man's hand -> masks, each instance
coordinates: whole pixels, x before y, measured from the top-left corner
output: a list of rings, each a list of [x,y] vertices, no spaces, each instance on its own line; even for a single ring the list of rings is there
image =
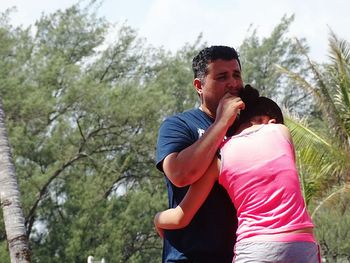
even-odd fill
[[[223,122],[229,127],[232,125],[240,111],[244,109],[245,105],[241,98],[237,96],[235,96],[229,93],[226,93],[220,101],[216,112],[216,117],[215,122]]]

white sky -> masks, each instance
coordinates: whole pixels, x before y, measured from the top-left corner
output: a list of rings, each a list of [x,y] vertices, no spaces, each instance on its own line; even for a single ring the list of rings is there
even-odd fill
[[[297,37],[305,37],[311,49],[311,58],[318,61],[327,61],[329,27],[340,37],[350,41],[350,31],[349,27],[350,21],[350,1],[346,0],[104,0],[99,10],[98,15],[106,17],[109,22],[125,22],[138,31],[138,35],[147,39],[148,43],[158,47],[162,46],[167,50],[175,51],[181,47],[187,42],[193,43],[200,33],[204,34],[202,39],[210,45],[221,44],[237,47],[241,44],[251,23],[258,31],[259,36],[264,37],[269,36],[273,28],[280,22],[283,15],[290,15],[295,14],[295,19],[290,28],[290,36]],[[11,15],[13,24],[27,26],[39,19],[42,13],[51,13],[58,9],[64,9],[77,2],[73,0],[0,0],[0,11],[13,6],[17,6],[17,11]]]

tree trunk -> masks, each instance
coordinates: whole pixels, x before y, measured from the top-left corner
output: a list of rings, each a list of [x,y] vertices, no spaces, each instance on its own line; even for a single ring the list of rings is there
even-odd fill
[[[5,115],[2,103],[0,99],[0,197],[7,238],[10,255],[11,263],[30,263],[31,257],[25,226],[25,221],[22,210],[20,199],[20,193],[15,173],[15,170],[10,149],[5,124]]]

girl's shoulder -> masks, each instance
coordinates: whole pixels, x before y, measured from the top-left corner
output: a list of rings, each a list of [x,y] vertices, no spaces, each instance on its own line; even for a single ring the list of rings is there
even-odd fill
[[[266,126],[271,128],[274,129],[278,130],[282,136],[286,139],[291,142],[292,140],[291,134],[289,128],[283,124],[267,124]]]

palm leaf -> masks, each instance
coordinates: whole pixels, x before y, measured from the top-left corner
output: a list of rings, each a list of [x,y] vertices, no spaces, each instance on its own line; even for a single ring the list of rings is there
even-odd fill
[[[294,118],[286,117],[286,125],[290,128],[296,148],[298,161],[302,170],[300,171],[308,182],[308,183],[312,183],[315,188],[313,192],[316,196],[321,196],[324,190],[338,181],[344,182],[348,175],[350,168],[348,154],[340,145],[334,142],[332,138],[321,135],[317,133],[308,127],[306,120],[298,120]]]
[[[350,45],[347,41],[339,40],[332,31],[329,39],[330,51],[330,63],[321,66],[312,62],[304,51],[310,72],[307,79],[278,65],[278,70],[297,83],[299,87],[311,93],[323,117],[315,119],[308,123],[308,120],[289,116],[285,121],[291,131],[296,150],[297,162],[304,195],[308,207],[313,207],[312,217],[318,225],[316,231],[318,238],[322,237],[323,247],[323,253],[333,254],[339,252],[339,245],[350,243],[344,241],[348,240],[349,235],[343,230],[347,228],[347,221],[350,217],[348,207],[350,188]],[[342,253],[349,251],[349,249],[341,249]],[[310,122],[315,128],[311,128]]]
[[[334,99],[334,101],[341,115],[345,127],[345,131],[348,137],[350,137],[350,44],[345,40],[339,40],[335,34],[332,31],[329,39],[330,45],[330,53],[329,57],[333,63],[333,67],[330,67],[332,71],[334,80],[335,78],[334,84],[332,84],[336,86],[336,93]]]
[[[304,55],[308,61],[309,67],[312,72],[314,77],[313,79],[314,85],[298,74],[293,72],[292,72],[286,68],[279,65],[275,65],[279,71],[295,81],[302,88],[308,92],[311,92],[318,103],[318,107],[319,107],[324,117],[327,121],[329,129],[333,129],[336,137],[339,137],[343,142],[347,137],[347,125],[345,125],[343,115],[338,109],[335,104],[334,99],[334,93],[337,94],[342,93],[336,85],[333,86],[337,91],[330,93],[333,89],[328,82],[329,82],[329,78],[323,77],[323,74],[316,64],[312,62],[308,55],[304,51]],[[300,48],[302,49],[301,43]]]
[[[325,205],[330,202],[336,202],[338,198],[342,196],[342,195],[346,195],[349,196],[350,192],[350,184],[348,183],[332,190],[325,198],[321,200],[317,206],[316,206],[311,214],[311,217],[314,218],[319,210]]]

